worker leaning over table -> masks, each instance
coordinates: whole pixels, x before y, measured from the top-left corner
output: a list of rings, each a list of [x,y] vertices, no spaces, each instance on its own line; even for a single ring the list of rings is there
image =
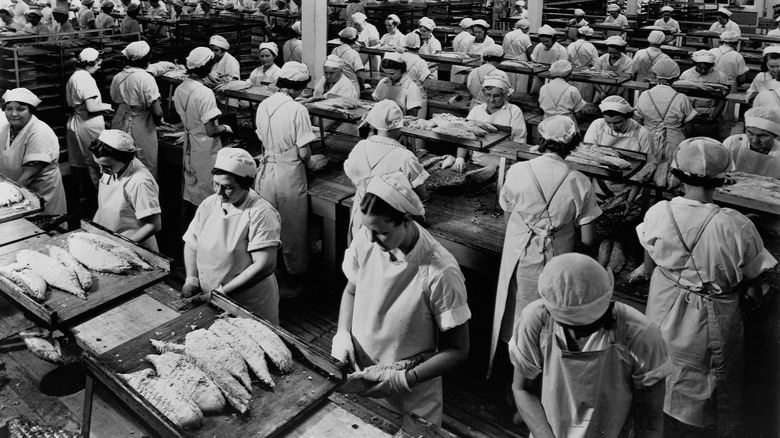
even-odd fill
[[[514,368],[513,395],[522,418],[534,437],[560,437],[575,438],[594,437],[615,438],[629,436],[660,438],[664,436],[663,400],[665,387],[664,380],[671,371],[671,364],[665,343],[657,326],[634,308],[613,300],[614,279],[612,273],[589,256],[573,253],[555,256],[540,274],[537,299],[526,307],[513,331],[509,349]]]
[[[385,22],[387,33],[382,36],[377,45],[377,47],[384,48],[404,48],[404,40],[405,36],[398,28],[401,22],[400,18],[395,14],[391,14],[386,17]]]
[[[333,338],[331,356],[359,371],[371,365],[390,365],[402,359],[421,358],[423,362],[408,370],[385,369],[372,372],[360,372],[350,375],[345,386],[358,386],[354,390],[401,415],[410,411],[437,425],[441,425],[443,400],[441,375],[453,370],[466,360],[469,350],[468,321],[471,317],[463,275],[455,259],[434,237],[415,221],[414,217],[424,215],[424,208],[404,173],[394,172],[373,177],[368,184],[360,208],[363,215],[363,227],[356,235],[344,257],[343,270],[348,282],[342,297],[337,334]]]
[[[83,31],[86,30],[92,30],[96,28],[95,21],[96,17],[92,9],[95,0],[81,0],[81,5],[82,5],[77,14],[77,21],[79,25],[79,29]],[[82,33],[80,37],[85,38],[90,35],[87,33]]]
[[[652,68],[658,82],[656,86],[642,93],[635,103],[636,117],[652,134],[658,161],[668,161],[672,159],[679,143],[685,139],[689,124],[697,114],[686,95],[678,92],[671,86],[680,74],[680,68],[676,62],[667,57],[659,59]]]
[[[502,44],[505,58],[510,60],[521,61],[527,61],[531,53],[533,45],[528,34],[530,23],[527,19],[522,19],[515,22],[514,29],[505,35]],[[524,93],[528,91],[528,75],[513,73],[507,73],[511,86],[516,90]]]
[[[499,340],[507,344],[523,309],[538,297],[538,279],[544,267],[552,257],[573,251],[575,244],[575,228],[579,227],[580,240],[587,246],[594,244],[594,222],[602,213],[598,206],[595,193],[588,178],[567,165],[564,160],[580,142],[578,128],[571,118],[564,116],[554,116],[542,121],[538,126],[540,137],[539,152],[544,155],[529,161],[514,164],[509,170],[499,200],[507,226],[501,260],[493,319],[490,353],[490,371],[493,366]]]
[[[344,61],[336,55],[328,55],[323,66],[323,75],[314,87],[312,100],[316,99],[325,98],[330,95],[343,97],[349,99],[359,99],[359,95],[356,90],[353,84],[343,73]],[[332,120],[322,119],[322,129],[329,130],[333,129],[337,132],[358,136],[358,129],[356,123],[337,122]]]
[[[236,148],[224,148],[219,150],[211,173],[214,193],[201,203],[183,238],[185,245],[184,251],[185,267],[187,278],[180,294],[186,298],[195,296],[196,301],[209,301],[213,291],[224,293],[244,307],[273,324],[279,325],[279,289],[274,273],[277,261],[277,251],[281,244],[280,235],[281,221],[278,212],[252,188],[258,169],[253,158],[247,151]]]
[[[715,57],[715,68],[724,73],[728,77],[731,87],[731,93],[737,92],[737,88],[741,85],[746,82],[746,75],[749,70],[746,65],[744,58],[736,49],[739,39],[739,34],[732,31],[726,31],[720,34],[720,42],[719,46],[709,50]]]
[[[657,161],[657,155],[652,137],[647,129],[634,119],[634,109],[626,100],[619,96],[611,96],[604,99],[599,106],[603,117],[595,120],[590,124],[582,143],[592,144],[631,151],[641,152],[647,154],[647,162]],[[609,198],[621,192],[627,188],[628,184],[593,177],[592,181],[598,197],[602,200]]]
[[[344,60],[344,66],[343,73],[353,84],[358,95],[360,94],[363,88],[363,80],[358,76],[358,72],[366,70],[358,52],[352,47],[356,44],[357,34],[357,30],[351,27],[347,27],[338,33],[341,44],[333,49],[330,53]]]
[[[95,23],[97,29],[112,29],[115,27],[116,21],[111,15],[113,11],[114,7],[114,3],[110,0],[104,0],[100,7],[101,11],[96,18]]]
[[[462,52],[468,54],[482,55],[486,48],[495,44],[494,40],[486,33],[490,27],[486,20],[479,19],[472,21],[470,29],[474,38],[465,39],[462,43]],[[465,67],[454,65],[451,68],[451,82],[460,83],[465,83],[466,77],[464,72],[469,70],[469,67]]]
[[[49,39],[52,41],[58,41],[68,39],[74,39],[75,37],[73,34],[75,30],[69,19],[68,10],[62,6],[58,6],[52,9],[52,16],[53,22],[51,26],[51,30]]]
[[[412,81],[406,73],[407,66],[401,54],[394,52],[388,52],[384,54],[381,64],[383,71],[388,75],[380,80],[372,96],[375,101],[380,101],[386,99],[394,100],[401,108],[405,115],[417,116],[423,104],[424,99],[419,86]]]
[[[153,176],[157,177],[158,158],[158,142],[156,130],[156,124],[162,122],[163,113],[160,101],[161,97],[157,83],[154,77],[147,70],[151,56],[151,50],[149,44],[144,41],[136,41],[128,45],[122,52],[126,59],[126,64],[123,70],[115,75],[110,87],[110,95],[113,102],[117,107],[111,125],[111,129],[119,129],[129,133],[133,137],[138,150],[137,155]]]
[[[126,15],[122,19],[120,23],[120,30],[119,28],[121,34],[127,34],[142,33],[142,28],[140,24],[137,19],[136,19],[141,12],[140,4],[136,3],[132,3],[127,6],[126,11]]]
[[[570,44],[567,48],[569,62],[575,67],[593,68],[598,60],[599,55],[597,50],[590,40],[594,33],[593,29],[588,26],[583,26],[578,29],[577,40]],[[594,88],[593,84],[580,82],[575,82],[574,85],[578,90],[582,98],[587,102],[592,101],[594,96]]]
[[[637,228],[638,239],[645,249],[645,263],[630,274],[633,281],[651,279],[646,314],[660,328],[669,350],[674,369],[667,379],[664,411],[667,415],[667,436],[703,436],[736,437],[742,434],[744,369],[743,299],[750,305],[763,301],[763,292],[758,276],[778,263],[765,248],[755,226],[742,214],[732,209],[719,207],[712,201],[715,190],[724,183],[724,172],[730,168],[730,152],[719,142],[707,137],[694,137],[680,143],[672,165],[672,172],[683,182],[685,195],[657,203],[648,210],[642,223]]]
[[[351,213],[349,242],[355,237],[362,225],[362,214],[360,210],[360,205],[366,191],[366,187],[372,178],[388,173],[399,171],[406,175],[414,191],[421,200],[427,199],[427,191],[423,184],[429,175],[421,165],[418,158],[408,149],[398,141],[403,125],[403,113],[397,103],[391,100],[382,100],[374,105],[367,115],[363,123],[369,125],[377,131],[376,135],[370,136],[367,140],[362,140],[355,145],[344,164],[345,173],[356,187],[356,192]]]
[[[86,48],[79,53],[77,60],[77,69],[69,79],[65,88],[65,98],[68,106],[73,110],[67,122],[66,141],[68,149],[68,160],[77,190],[80,197],[85,197],[94,208],[96,189],[101,177],[100,169],[94,160],[89,148],[105,128],[104,115],[113,112],[112,106],[102,102],[101,92],[93,76],[100,69],[103,60],[98,51],[92,48]]]
[[[313,167],[318,160],[313,160],[309,144],[316,139],[312,131],[308,110],[295,100],[306,87],[310,80],[309,68],[304,64],[289,61],[282,68],[276,85],[280,90],[259,104],[256,115],[256,133],[263,146],[263,154],[259,157],[260,165],[254,188],[265,199],[278,210],[281,217],[282,227],[281,235],[284,266],[294,282],[302,280],[309,267],[309,230],[308,223],[309,211],[308,188],[306,173],[306,166]]]
[[[220,35],[212,35],[209,40],[209,48],[213,51],[215,62],[211,72],[208,77],[213,84],[218,84],[240,79],[240,65],[237,59],[229,53],[230,45],[226,39]]]
[[[559,60],[568,60],[568,53],[566,49],[556,41],[556,31],[548,25],[543,25],[538,29],[539,43],[534,48],[531,54],[531,60],[537,63],[552,64]],[[531,94],[538,94],[544,82],[542,78],[534,76],[531,89]]]
[[[548,71],[550,75],[550,82],[542,86],[539,93],[539,106],[544,112],[544,118],[548,118],[556,115],[563,115],[571,118],[576,124],[576,115],[586,106],[586,102],[582,98],[577,88],[569,84],[568,79],[572,71],[572,66],[570,62],[566,60],[560,60],[553,63]]]
[[[647,38],[649,45],[646,49],[641,49],[637,51],[632,60],[632,73],[635,75],[634,80],[641,82],[654,82],[654,77],[652,71],[653,66],[661,59],[672,59],[666,54],[660,48],[664,41],[665,35],[662,31],[652,31]]]
[[[741,30],[738,24],[731,20],[730,18],[733,13],[728,9],[724,7],[720,7],[717,11],[718,18],[716,22],[711,25],[709,31],[714,32],[721,34],[727,31],[732,31],[736,32],[741,37]]]
[[[44,199],[44,215],[62,215],[66,213],[66,198],[58,161],[59,157],[59,141],[53,130],[44,122],[35,117],[36,108],[42,102],[36,95],[26,88],[16,88],[5,92],[2,97],[3,101],[2,107],[4,114],[0,121],[0,174],[4,177],[12,180],[38,194]]]
[[[745,134],[734,135],[727,138],[722,144],[731,152],[732,170],[770,177],[780,180],[780,103],[772,101],[770,106],[755,106],[745,113]]]
[[[213,168],[217,153],[223,147],[219,135],[232,132],[229,125],[220,125],[217,119],[221,114],[213,91],[203,83],[211,71],[214,61],[214,52],[205,47],[197,47],[190,52],[186,59],[187,76],[174,92],[173,103],[185,129],[183,160],[183,198],[181,216],[182,226],[186,226],[194,216],[196,209],[205,199],[213,194],[211,172]]]
[[[352,16],[352,20],[356,30],[358,31],[357,42],[361,47],[373,47],[378,44],[380,37],[378,30],[373,24],[367,22],[367,18],[365,14],[361,13],[357,13]],[[378,57],[373,55],[369,55],[361,53],[360,56],[365,68],[370,69],[374,71],[378,70]]]
[[[466,83],[468,89],[472,96],[470,107],[471,109],[485,102],[481,95],[482,85],[486,77],[491,74],[502,74],[507,77],[507,81],[509,81],[508,77],[505,72],[498,69],[501,63],[504,59],[504,51],[502,47],[498,45],[492,45],[484,50],[481,56],[482,60],[482,65],[472,70],[468,75]]]
[[[22,30],[25,34],[38,35],[44,35],[50,33],[49,27],[45,25],[42,21],[42,13],[37,10],[31,10],[27,15],[27,23]]]
[[[594,70],[614,71],[620,74],[633,74],[633,60],[625,54],[627,42],[618,36],[612,36],[605,40],[607,49],[607,53],[601,56],[595,63],[593,67]],[[626,97],[629,91],[620,86],[609,86],[596,83],[593,103],[597,104],[603,100],[607,96],[619,95]]]
[[[131,136],[123,131],[111,129],[103,131],[89,149],[103,174],[100,180],[98,190],[98,208],[93,221],[98,224],[154,251],[158,250],[155,234],[161,230],[161,208],[159,200],[159,187],[151,174],[135,156],[137,149]]]
[[[514,90],[504,72],[496,70],[487,76],[482,83],[481,93],[484,103],[472,108],[466,119],[490,123],[510,127],[510,140],[514,142],[524,144],[526,140],[526,126],[522,110],[517,106],[508,102],[508,98]],[[471,151],[471,163],[481,166],[499,165],[499,158],[482,152]],[[459,172],[465,171],[465,160],[470,151],[464,148],[458,148],[456,161],[453,165],[453,170]]]
[[[265,85],[274,85],[279,77],[280,68],[275,64],[275,60],[278,55],[278,47],[276,43],[270,42],[262,42],[259,47],[258,57],[260,61],[261,65],[253,70],[250,75],[248,81],[250,85],[255,87]]]
[[[749,102],[752,102],[759,92],[770,90],[780,89],[780,46],[770,46],[763,49],[763,59],[761,67],[761,72],[756,75],[751,84],[746,94]]]
[[[701,83],[716,84],[731,86],[728,77],[722,72],[714,68],[715,62],[715,56],[710,52],[706,50],[701,50],[693,53],[691,57],[695,65],[684,72],[680,75],[680,80],[684,80]],[[710,120],[716,120],[720,118],[726,105],[726,101],[696,97],[689,97],[690,101],[700,117],[703,117]]]

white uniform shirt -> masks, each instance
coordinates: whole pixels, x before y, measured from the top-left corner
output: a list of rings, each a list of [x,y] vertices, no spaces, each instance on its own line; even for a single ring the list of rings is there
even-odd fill
[[[767,154],[765,154],[751,150],[748,138],[746,134],[741,134],[728,137],[723,143],[731,152],[732,162],[731,170],[745,172],[770,177],[780,180],[780,140],[775,139],[773,146]]]
[[[606,16],[605,20],[604,21],[605,24],[610,24],[617,25],[623,27],[628,27],[629,25],[628,20],[626,16],[622,14],[619,14],[617,18],[615,18],[611,15]]]
[[[519,143],[526,143],[526,126],[522,110],[516,105],[506,102],[504,106],[491,114],[487,113],[487,104],[478,105],[469,112],[467,119],[495,124],[503,126],[507,126],[511,128],[509,140]]]
[[[763,91],[777,90],[780,89],[780,81],[773,79],[769,72],[759,72],[755,77],[748,90],[746,94],[749,96],[753,93],[759,93]]]
[[[409,110],[422,107],[423,99],[420,89],[405,73],[397,84],[393,84],[389,78],[385,77],[378,83],[372,96],[376,102],[386,99],[394,100],[400,106],[405,115]]]
[[[502,44],[504,51],[504,56],[508,58],[510,57],[517,58],[521,60],[527,60],[527,50],[532,44],[529,36],[519,29],[515,29],[505,35]]]
[[[540,43],[535,46],[532,52],[531,57],[532,61],[539,63],[551,64],[559,60],[568,60],[568,53],[565,47],[564,47],[556,41],[549,50],[545,48],[543,44]]]
[[[209,76],[217,79],[228,78],[232,80],[240,80],[240,65],[237,59],[229,53],[225,53],[221,59],[216,63],[214,65]]]
[[[722,25],[717,21],[711,25],[709,31],[714,32],[721,34],[726,31],[732,31],[736,32],[741,37],[741,30],[738,24],[733,21],[729,20],[725,25]]]
[[[392,33],[387,33],[383,35],[379,42],[378,47],[389,48],[405,48],[405,35],[397,29]]]
[[[458,34],[455,37],[452,41],[452,48],[453,52],[466,52],[471,44],[474,40],[474,36],[467,31],[463,31]]]
[[[732,92],[736,92],[737,82],[737,77],[746,73],[749,71],[744,60],[744,57],[730,46],[726,45],[722,45],[709,51],[715,56],[716,60],[714,67],[726,75],[732,87]]]
[[[675,32],[680,32],[681,30],[679,24],[675,19],[671,18],[666,22],[663,17],[654,22],[654,26],[660,28],[664,30]]]
[[[289,95],[280,92],[274,94],[259,104],[256,116],[256,132],[265,149],[265,155],[280,154],[285,152],[292,147],[302,147],[315,140],[315,136],[312,131],[308,109],[292,99]],[[274,113],[274,124],[270,123],[269,113]],[[288,123],[278,123],[283,120]]]
[[[582,98],[577,88],[571,85],[562,78],[555,78],[541,88],[539,95],[539,105],[544,112],[544,119],[557,115],[565,115],[574,118],[573,113],[580,111],[585,107],[586,103]]]
[[[326,82],[325,77],[321,77],[314,89],[313,93],[313,97],[322,97],[330,94],[348,98],[356,99],[360,98],[351,81],[343,74],[336,83],[331,85]]]
[[[710,83],[715,84],[730,85],[728,77],[723,73],[714,68],[712,70],[709,74],[702,76],[697,72],[695,67],[692,67],[682,73],[679,80],[685,80],[702,83]],[[713,99],[709,99],[697,97],[688,97],[698,114],[708,114],[712,115],[711,113],[715,106],[719,103]]]
[[[436,54],[442,52],[442,46],[440,42],[432,34],[431,37],[426,41],[421,41],[421,46],[418,53],[424,55],[429,55]]]
[[[292,38],[287,41],[283,46],[283,59],[285,63],[291,61],[302,62],[302,40],[298,38]]]
[[[636,81],[641,82],[647,80],[651,80],[655,77],[651,70],[655,63],[662,58],[669,58],[669,56],[662,52],[660,48],[652,47],[648,47],[648,48],[637,51],[633,58],[632,73],[636,73]]]
[[[572,65],[576,67],[579,66],[591,67],[595,65],[599,57],[597,50],[593,44],[583,39],[579,39],[567,46],[568,58]]]
[[[248,80],[252,86],[261,86],[264,82],[271,85],[275,84],[279,77],[281,69],[275,64],[273,64],[267,71],[263,72],[263,68],[259,67],[253,70]]]

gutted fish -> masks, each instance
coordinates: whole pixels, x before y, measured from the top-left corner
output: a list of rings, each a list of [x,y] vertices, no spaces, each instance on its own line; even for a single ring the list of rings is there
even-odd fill
[[[127,247],[109,238],[95,234],[82,232],[69,235],[69,240],[72,238],[86,240],[93,244],[118,256],[133,266],[146,270],[153,270],[152,266],[146,262],[136,253]]]
[[[85,239],[75,238],[71,235],[68,239],[69,253],[79,262],[88,268],[98,272],[120,274],[125,274],[132,269],[131,264],[114,253]]]
[[[258,343],[269,358],[277,367],[282,373],[288,373],[292,371],[295,362],[293,361],[292,354],[280,337],[264,324],[253,319],[243,318],[228,318],[228,322],[238,327],[248,334]]]
[[[0,437],[19,438],[80,438],[83,436],[80,433],[68,431],[57,427],[38,424],[22,418],[12,418],[0,420]]]
[[[203,419],[203,414],[192,400],[188,400],[180,395],[173,386],[168,384],[165,380],[154,377],[152,369],[145,369],[134,373],[118,375],[176,425],[185,428],[197,428],[201,426]]]
[[[19,263],[15,263],[4,267],[0,267],[0,283],[17,292],[25,294],[38,301],[44,301],[47,285],[44,279],[26,266]]]
[[[55,246],[49,246],[49,255],[56,260],[75,272],[78,280],[82,289],[86,291],[90,289],[92,285],[92,274],[67,251],[62,248]]]
[[[240,353],[248,365],[259,379],[265,384],[273,388],[275,385],[270,373],[265,359],[263,350],[257,342],[248,334],[234,325],[224,320],[216,320],[208,330],[217,335],[229,346]]]
[[[188,361],[186,357],[180,354],[168,352],[160,355],[149,355],[145,357],[155,368],[159,377],[167,382],[185,398],[191,398],[204,414],[216,414],[223,411],[225,403],[225,399],[219,388],[200,368]]]
[[[42,277],[50,286],[72,294],[82,299],[86,299],[86,295],[81,288],[78,278],[75,272],[54,259],[39,252],[28,250],[20,250],[16,256],[17,262],[25,265],[34,272]]]

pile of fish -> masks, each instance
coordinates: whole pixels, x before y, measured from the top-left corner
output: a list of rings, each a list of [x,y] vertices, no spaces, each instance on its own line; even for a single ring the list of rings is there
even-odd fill
[[[762,176],[741,172],[731,172],[727,174],[727,184],[717,189],[718,192],[727,193],[732,195],[756,200],[776,205],[780,205],[780,180],[769,177]]]
[[[452,165],[455,163],[455,157],[450,155],[432,156],[420,161],[430,176],[425,183],[426,188],[430,191],[434,191],[440,189],[450,189],[457,188],[461,189],[465,187],[483,184],[491,180],[497,173],[498,167],[494,165],[484,167],[468,166],[477,168],[461,173],[451,170]],[[427,156],[427,150],[421,149],[424,152],[417,157]]]
[[[599,247],[598,261],[602,266],[611,270],[615,274],[620,273],[625,266],[626,262],[626,256],[623,244],[620,240],[614,240],[606,237],[601,243]]]
[[[153,76],[160,76],[165,74],[165,73],[177,70],[180,66],[168,61],[162,61],[158,62],[149,64],[145,71],[149,72]]]
[[[20,250],[16,255],[16,262],[0,268],[0,284],[12,290],[29,296],[38,301],[45,301],[47,286],[72,294],[82,299],[88,299],[86,294],[92,286],[92,274],[90,270],[103,273],[126,274],[135,268],[151,270],[152,266],[145,262],[140,256],[130,249],[106,237],[84,232],[79,232],[68,235],[68,250],[52,245],[48,246],[48,255],[32,250]]]
[[[657,187],[670,192],[678,189],[681,185],[680,181],[672,172],[671,161],[664,161],[662,162],[647,162],[643,168],[638,172],[631,179],[640,183],[651,183]]]
[[[506,60],[501,63],[502,66],[512,67],[532,71],[544,68],[546,67],[546,64],[543,64],[530,61],[520,60],[515,60]]]
[[[8,182],[4,181],[0,181],[0,207],[5,207],[14,204],[18,203],[24,200],[24,197],[20,190],[12,184]]]
[[[611,79],[618,79],[620,76],[620,74],[614,71],[603,70],[587,69],[583,69],[585,70],[574,71],[572,76],[581,76],[594,78]]]
[[[474,140],[492,133],[498,132],[498,128],[489,123],[471,120],[449,114],[435,114],[431,120],[425,120],[408,116],[404,118],[404,126],[413,129],[429,130],[444,135],[459,138]]]
[[[730,92],[730,87],[726,85],[710,83],[704,83],[686,80],[678,80],[673,83],[672,87],[676,90],[684,93],[687,91],[701,91],[713,93],[724,96]]]
[[[601,167],[611,169],[625,170],[631,168],[631,163],[625,159],[621,157],[620,153],[613,148],[584,143],[581,144],[564,159],[568,161],[586,165]],[[538,146],[533,146],[528,150],[533,153],[538,153]]]
[[[0,437],[17,438],[80,438],[83,436],[80,433],[67,431],[61,428],[45,425],[43,425],[18,417],[6,419],[0,419]]]
[[[184,80],[187,76],[186,67],[182,65],[177,65],[175,69],[166,72],[161,75],[163,76],[174,79]]]
[[[266,361],[266,356],[281,373],[290,373],[294,367],[292,355],[282,339],[264,324],[253,319],[239,318],[228,318],[216,320],[209,329],[197,329],[187,334],[183,344],[179,344],[155,340],[150,340],[159,354],[145,356],[157,372],[147,369],[128,374],[119,374],[122,378],[176,425],[185,428],[196,428],[202,425],[204,415],[222,413],[226,402],[240,413],[246,413],[250,408],[252,381],[249,370],[268,388],[273,388],[275,384]]]
[[[25,345],[32,354],[44,361],[59,365],[67,365],[81,362],[81,352],[80,348],[63,336],[55,337],[53,333],[45,329],[36,327],[20,332],[19,335]]]

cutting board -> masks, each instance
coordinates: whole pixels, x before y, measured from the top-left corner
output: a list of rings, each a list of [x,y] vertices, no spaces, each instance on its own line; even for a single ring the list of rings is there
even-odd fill
[[[18,251],[28,249],[48,255],[48,247],[52,245],[67,249],[67,238],[72,233],[83,231],[104,236],[131,248],[154,268],[150,271],[145,271],[135,268],[126,275],[92,272],[93,284],[85,300],[68,293],[49,288],[44,302],[37,302],[27,295],[16,291],[0,283],[0,291],[16,303],[30,312],[48,327],[55,328],[70,325],[76,321],[92,315],[117,301],[139,292],[168,275],[170,271],[170,259],[146,249],[91,222],[82,221],[81,229],[57,236],[41,235],[4,247],[0,259],[0,267],[15,262]]]
[[[207,328],[225,311],[237,316],[251,318],[266,323],[222,295],[215,293],[210,304],[198,307],[99,356],[85,355],[85,361],[89,372],[104,384],[153,430],[160,436],[204,438],[219,437],[266,437],[278,434],[323,402],[340,382],[340,372],[331,361],[310,350],[304,343],[288,332],[270,324],[265,324],[283,339],[293,353],[296,363],[292,373],[282,375],[269,363],[276,386],[271,390],[257,382],[253,383],[252,399],[249,412],[243,416],[228,406],[221,415],[206,417],[201,428],[197,430],[182,430],[173,424],[119,377],[116,373],[129,373],[152,367],[143,359],[147,355],[156,353],[149,340],[154,339],[183,344],[186,334],[196,329]]]

